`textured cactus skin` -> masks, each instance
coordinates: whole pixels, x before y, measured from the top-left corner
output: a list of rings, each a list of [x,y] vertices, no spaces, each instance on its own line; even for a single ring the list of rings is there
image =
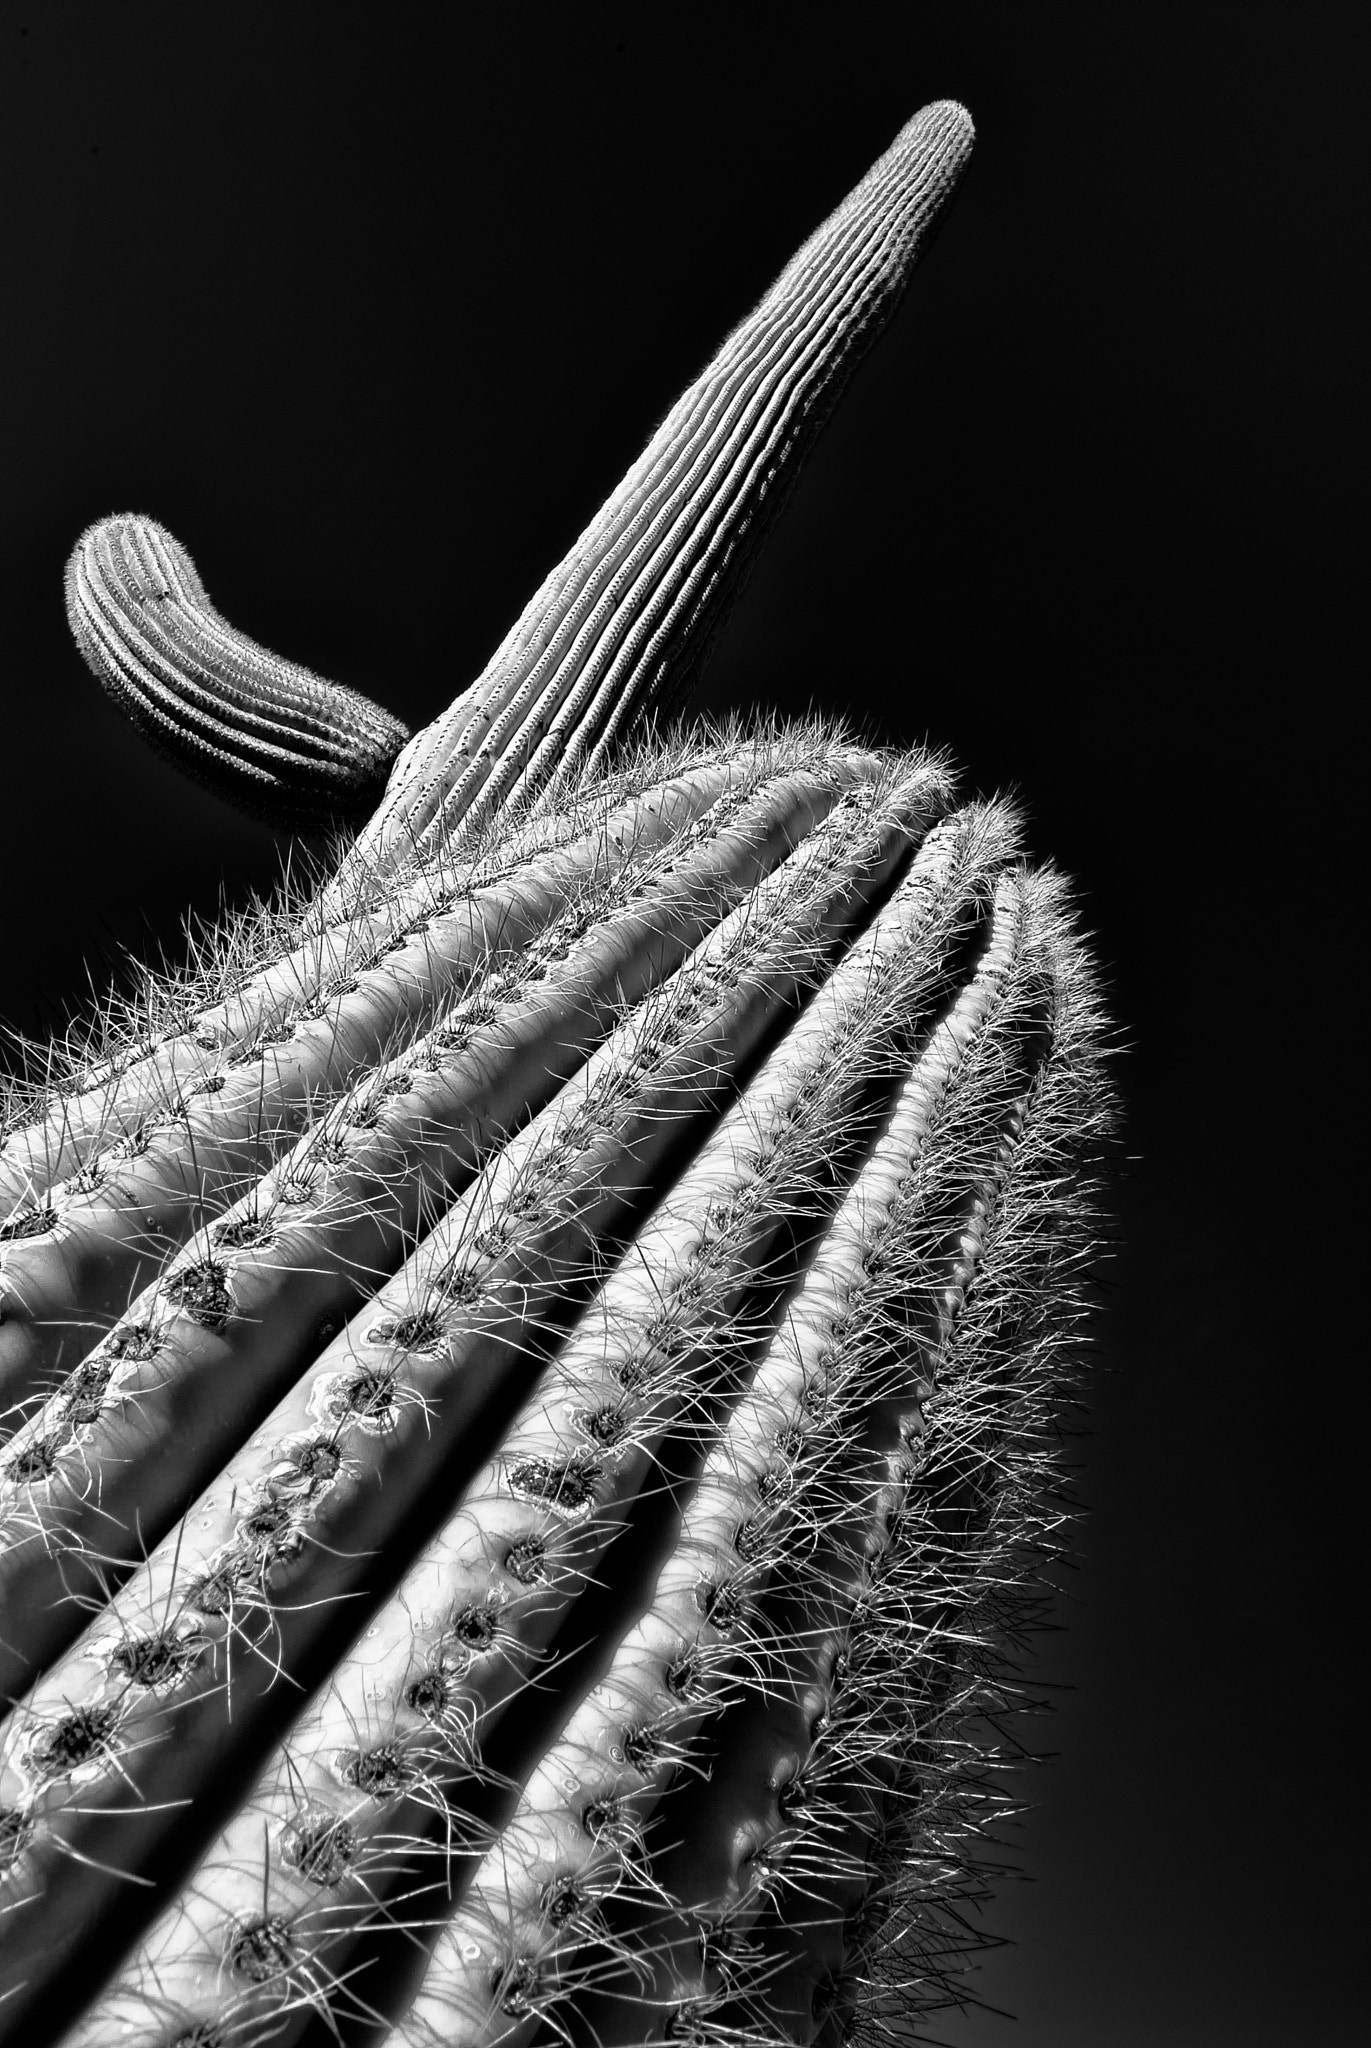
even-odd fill
[[[1027,865],[1012,808],[957,800],[944,760],[864,751],[821,727],[627,741],[623,722],[680,694],[792,472],[957,180],[971,126],[945,102],[917,117],[727,344],[465,697],[405,752],[368,829],[320,895],[225,932],[206,972],[148,991],[145,1017],[31,1103],[0,1147],[0,1833],[0,2044],[249,2048],[258,2042],[604,2043],[870,2040],[947,2000],[978,1830],[999,1811],[972,1721],[1014,1701],[1008,1644],[1027,1621],[1061,1519],[1049,1496],[1057,1403],[1077,1364],[1111,1108],[1096,981],[1060,878]],[[208,666],[192,645],[180,681],[198,691]],[[178,631],[200,633],[198,582]],[[234,641],[245,672],[276,660]]]

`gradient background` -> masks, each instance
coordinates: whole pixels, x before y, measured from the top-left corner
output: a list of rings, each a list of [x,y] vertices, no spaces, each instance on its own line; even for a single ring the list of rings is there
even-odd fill
[[[181,917],[270,886],[285,844],[179,779],[109,709],[67,639],[60,572],[81,527],[116,508],[153,514],[189,546],[221,611],[264,643],[371,693],[418,726],[462,688],[717,341],[918,104],[949,94],[969,104],[980,132],[970,176],[894,327],[860,373],[718,649],[699,704],[845,712],[878,738],[952,748],[972,790],[1016,785],[1031,806],[1034,843],[1077,877],[1125,1039],[1129,1166],[1077,1484],[1091,1513],[1031,1677],[1057,1709],[1029,1732],[1057,1761],[1027,1775],[1011,1852],[1032,1878],[1000,1889],[976,1995],[1016,2016],[954,2015],[931,2031],[957,2048],[1200,2048],[1352,2039],[1352,1958],[1364,1941],[1364,1561],[1347,1244],[1364,873],[1353,798],[1354,512],[1366,477],[1365,351],[1351,333],[1364,268],[1366,5],[1150,4],[505,7],[495,23],[460,6],[36,3],[0,6],[0,223],[5,460],[0,481],[0,1014],[22,1032],[49,1032],[123,947],[178,950]]]

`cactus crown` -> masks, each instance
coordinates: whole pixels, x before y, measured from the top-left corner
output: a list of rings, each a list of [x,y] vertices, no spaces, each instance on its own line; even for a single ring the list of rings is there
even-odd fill
[[[1060,876],[1026,863],[1012,806],[956,800],[950,764],[927,752],[877,753],[823,726],[651,734],[698,664],[790,479],[956,182],[971,139],[963,110],[943,102],[919,114],[729,339],[470,689],[411,742],[384,713],[251,645],[214,614],[185,552],[150,521],[110,520],[81,538],[67,580],[77,643],[150,733],[200,772],[304,818],[375,809],[323,889],[258,911],[14,1104],[0,1153],[0,2042],[242,2047],[318,2034],[410,2044],[871,2041],[952,1996],[978,1834],[1000,1810],[973,1729],[1017,1702],[1008,1644],[1033,1613],[1037,1572],[1062,1542],[1050,1480],[1060,1399],[1078,1361],[1110,1108],[1098,987]]]

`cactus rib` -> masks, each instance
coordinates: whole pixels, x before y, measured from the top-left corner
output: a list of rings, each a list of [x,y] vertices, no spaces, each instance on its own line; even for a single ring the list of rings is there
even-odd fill
[[[710,1782],[662,1816],[662,1840],[639,1891],[684,1902],[667,1915],[649,1904],[637,1934],[639,1971],[586,2015],[604,2043],[657,2039],[667,2021],[706,2040],[807,2041],[824,2011],[839,2012],[851,1970],[880,1956],[882,1923],[892,1909],[925,1952],[943,1947],[964,1871],[937,1849],[939,1809],[967,1833],[966,1802],[994,1811],[993,1797],[959,1783],[954,1732],[970,1714],[1006,1705],[987,1644],[1026,1616],[1034,1550],[1053,1547],[1052,1516],[1030,1506],[1051,1461],[1051,1396],[1066,1368],[1091,1220],[1088,1189],[1070,1186],[1070,1168],[1099,1117],[1096,999],[1052,878],[1038,875],[1025,890],[1031,932],[1021,995],[1021,1053],[992,1076],[999,1107],[984,1117],[973,1087],[974,1047],[940,1144],[924,1147],[918,1175],[897,1194],[862,1314],[867,1326],[865,1374],[844,1374],[825,1427],[840,1448],[805,1481],[820,1547],[765,1604],[770,1650],[742,1698],[719,1717]],[[950,1213],[930,1171],[940,1159],[963,1223],[954,1233],[908,1234],[910,1198]],[[932,1311],[910,1363],[899,1358],[911,1292]],[[924,1984],[904,1980],[900,2012],[947,1995],[936,1966]],[[916,1820],[920,1858],[901,1876],[901,1837]],[[1050,1034],[1045,1058],[1021,1058],[1045,1023]],[[1059,1233],[1041,1233],[1046,1200],[1057,1208]],[[928,1270],[940,1247],[947,1282],[939,1286]],[[1041,971],[1045,941],[1055,973],[1044,983]],[[978,1190],[963,1208],[969,1170]]]
[[[760,1596],[798,1538],[804,1553],[804,1510],[849,1450],[830,1425],[841,1383],[855,1378],[851,1326],[871,1286],[866,1266],[889,1235],[896,1195],[927,1145],[936,1145],[949,1090],[984,1092],[984,1072],[1003,1063],[1013,1032],[1013,979],[1022,945],[1015,875],[999,882],[992,933],[976,971],[917,1059],[880,1139],[845,1195],[755,1376],[707,1461],[645,1615],[627,1635],[604,1682],[588,1695],[538,1767],[456,1918],[442,1933],[425,1986],[401,2032],[406,2040],[479,2042],[506,2038],[507,1986],[519,1981],[531,2017],[553,2018],[573,1987],[582,1995],[606,1967],[592,1940],[589,1970],[580,1964],[589,1926],[602,1925],[605,1905],[632,1875],[662,1792],[690,1758],[691,1739],[741,1675],[775,1666],[779,1652]],[[588,1832],[582,1816],[590,1805],[616,1809],[625,1819],[623,1831]],[[689,1692],[674,1698],[666,1674],[690,1664]],[[708,1788],[691,1786],[690,1803],[723,1804]],[[576,1910],[549,1916],[547,1899],[576,1900]],[[982,1040],[973,1063],[965,1049],[978,1032]]]

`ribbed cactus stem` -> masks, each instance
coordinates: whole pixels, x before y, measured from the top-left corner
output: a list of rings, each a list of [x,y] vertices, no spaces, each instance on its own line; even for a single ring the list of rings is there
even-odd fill
[[[887,1230],[900,1187],[906,1184],[965,1048],[1000,1002],[1020,944],[1017,876],[998,884],[994,924],[976,971],[927,1040],[878,1142],[835,1215],[768,1351],[707,1461],[643,1618],[627,1633],[606,1679],[589,1694],[534,1772],[517,1810],[479,1871],[468,1899],[442,1934],[425,1984],[400,2033],[406,2042],[480,2044],[514,2038],[557,2012],[605,1973],[603,1954],[576,1968],[588,1945],[585,1932],[641,1858],[660,1796],[690,1754],[691,1739],[741,1674],[776,1662],[776,1646],[756,1602],[792,1544],[811,1549],[798,1473],[822,1473],[844,1449],[815,1423],[815,1402],[834,1400],[846,1360],[841,1340],[867,1282],[865,1262]],[[618,1827],[587,1828],[586,1812],[616,1814]],[[642,2019],[653,2003],[631,1993],[626,2003]],[[995,1032],[989,1059],[1003,1058],[1003,1033]],[[680,2002],[670,1995],[658,2003],[662,2019]],[[510,2028],[520,2005],[528,2028]],[[689,1672],[689,1683],[672,1685],[671,1673]]]
[[[477,682],[404,748],[380,806],[342,867],[337,887],[347,887],[358,873],[388,876],[429,855],[463,815],[499,804],[519,787],[554,780],[567,787],[594,765],[625,723],[674,709],[704,658],[799,467],[859,360],[891,314],[969,158],[974,128],[964,108],[946,100],[923,109],[792,261],[669,413],[614,494],[538,591]]]
[[[27,1856],[0,1886],[0,1911],[10,1908],[0,1982],[25,2004],[58,1968],[101,1886],[92,1870],[160,1868],[177,1811],[210,1757],[267,1738],[283,1710],[281,1669],[305,1684],[342,1603],[378,1586],[377,1556],[417,1537],[516,1408],[526,1377],[577,1298],[577,1280],[624,1237],[662,1165],[722,1104],[766,1033],[825,972],[926,826],[927,772],[918,764],[894,787],[870,786],[844,797],[812,835],[600,1048],[552,1104],[511,1140],[435,1228],[362,1321],[339,1334],[74,1648],[34,1688],[0,1737],[0,1805],[18,1799],[36,1823]],[[131,1686],[120,1661],[124,1648],[184,1629],[196,1639],[196,1652],[161,1689]],[[156,1357],[136,1360],[116,1396],[134,1429]],[[87,1753],[84,1715],[106,1731]],[[965,883],[946,914],[964,918]],[[81,1756],[73,1773],[65,1763],[74,1740]]]
[[[1018,974],[1002,992],[1003,1026],[971,1045],[889,1206],[860,1296],[824,1345],[824,1412],[791,1476],[789,1511],[819,1538],[758,1603],[756,1665],[709,1742],[710,1775],[661,1815],[661,1848],[628,1888],[644,1901],[616,1998],[603,1987],[581,2012],[589,2034],[607,2044],[649,2041],[685,2029],[705,2040],[810,2041],[856,1967],[873,1965],[891,1912],[926,1950],[947,1942],[937,1909],[956,1897],[938,1847],[937,1806],[955,1803],[956,1732],[972,1712],[1004,1705],[985,1655],[992,1623],[1012,1627],[1025,1579],[1025,1545],[1050,1539],[1050,1510],[1035,1506],[1050,1458],[1052,1404],[1072,1328],[1086,1238],[1066,1162],[1099,1111],[1095,996],[1050,877],[1026,883]],[[907,2015],[945,1995],[935,1966],[921,1987],[907,1975],[893,2009]],[[911,1823],[924,1853],[906,1866]],[[995,1371],[1011,1339],[1015,1372]],[[1050,1204],[1064,1230],[1042,1233]],[[651,1903],[662,1894],[685,1905],[665,1912]]]
[[[834,775],[799,774],[736,789],[678,835],[667,852],[650,845],[610,875],[596,875],[520,954],[504,954],[443,1021],[402,1056],[375,1067],[245,1197],[183,1251],[0,1453],[0,1605],[12,1649],[0,1642],[0,1696],[14,1696],[82,1627],[85,1598],[111,1585],[171,1523],[308,1363],[329,1331],[339,1328],[498,1144],[551,1097],[629,1006],[649,991],[826,816],[843,788],[841,764]],[[148,1473],[138,1455],[193,1415],[197,1425],[180,1458]],[[925,791],[930,814],[940,794],[935,770]]]
[[[374,1921],[382,1901],[415,1885],[401,1852],[404,1807],[426,1802],[448,1821],[445,1838],[468,1836],[459,1795],[493,1773],[517,1783],[529,1764],[505,1726],[509,1707],[538,1679],[571,1604],[599,1575],[619,1525],[653,1485],[653,1468],[672,1432],[698,1433],[730,1382],[718,1369],[737,1346],[739,1313],[765,1276],[781,1231],[822,1204],[833,1157],[850,1142],[868,1086],[886,1076],[935,1007],[948,967],[945,928],[972,875],[983,877],[1006,845],[1004,820],[972,815],[954,832],[935,831],[896,896],[851,949],[647,1222],[506,1434],[498,1457],[467,1486],[459,1511],[347,1659],[139,1957],[131,1982],[90,2016],[91,2040],[154,1983],[183,2026],[264,2027],[269,2014],[305,2016],[305,1988],[337,1984],[334,2017],[365,2003],[366,1986],[344,1966],[349,1926]],[[288,1960],[268,1972],[252,1939],[269,1927]],[[300,1842],[332,1845],[321,1873],[299,1855]]]
[[[148,518],[129,514],[108,517],[85,530],[65,572],[68,617],[77,645],[108,692],[155,747],[201,784],[259,816],[297,828],[365,818],[382,793],[393,762],[409,736],[403,723],[361,694],[271,653],[231,627],[213,608],[190,555],[164,528]]]
[[[96,1153],[186,1099],[225,1066],[253,1058],[263,1042],[282,1043],[328,992],[365,971],[437,918],[459,910],[481,892],[518,884],[519,872],[561,854],[594,873],[669,841],[682,817],[700,814],[729,793],[765,776],[812,770],[870,776],[879,765],[871,755],[801,727],[741,736],[723,729],[664,748],[640,748],[612,773],[589,779],[555,808],[514,807],[478,826],[460,830],[428,869],[381,897],[347,903],[330,916],[316,900],[258,918],[251,914],[215,932],[202,971],[169,983],[149,976],[144,998],[111,1010],[108,1048],[96,1056],[48,1047],[38,1089],[16,1091],[16,1113],[28,1099],[36,1113],[15,1118],[0,1141],[0,1248],[42,1232],[45,1194]]]
[[[1077,1354],[1109,1101],[1095,982],[1060,881],[1023,865],[1015,812],[996,801],[953,810],[945,762],[864,752],[827,727],[655,740],[850,369],[892,308],[968,154],[970,120],[948,102],[924,109],[724,345],[467,693],[404,750],[372,821],[321,893],[256,909],[36,1067],[5,1105],[0,1192],[0,2048],[264,2048],[320,2039],[408,2048],[868,2047],[947,2000],[994,1754],[973,1724],[1015,1700],[998,1647],[1032,1617],[1034,1574],[1059,1540],[1051,1481],[1055,1401]],[[97,670],[155,736],[223,786],[318,816],[345,808],[398,738],[385,715],[249,644],[213,612],[188,557],[159,527],[130,516],[85,534],[69,567],[73,627]]]
[[[582,914],[621,878],[646,879],[655,854],[691,819],[711,815],[717,831],[754,787],[759,761],[696,768],[595,818],[583,835],[402,925],[322,979],[311,949],[308,998],[298,995],[293,958],[266,972],[230,1024],[218,1011],[204,1012],[168,1066],[153,1063],[113,1096],[104,1146],[90,1145],[78,1171],[18,1212],[0,1252],[0,1434],[20,1420],[17,1404],[45,1391],[127,1312],[141,1286],[204,1219],[241,1195],[357,1075],[367,1073],[388,1046],[430,1026],[437,1012],[483,970],[518,960],[558,918]],[[803,832],[819,790],[793,787],[771,819],[759,813],[753,834],[762,869]],[[727,840],[743,888],[755,858],[745,841]],[[668,926],[681,908],[661,904]]]

